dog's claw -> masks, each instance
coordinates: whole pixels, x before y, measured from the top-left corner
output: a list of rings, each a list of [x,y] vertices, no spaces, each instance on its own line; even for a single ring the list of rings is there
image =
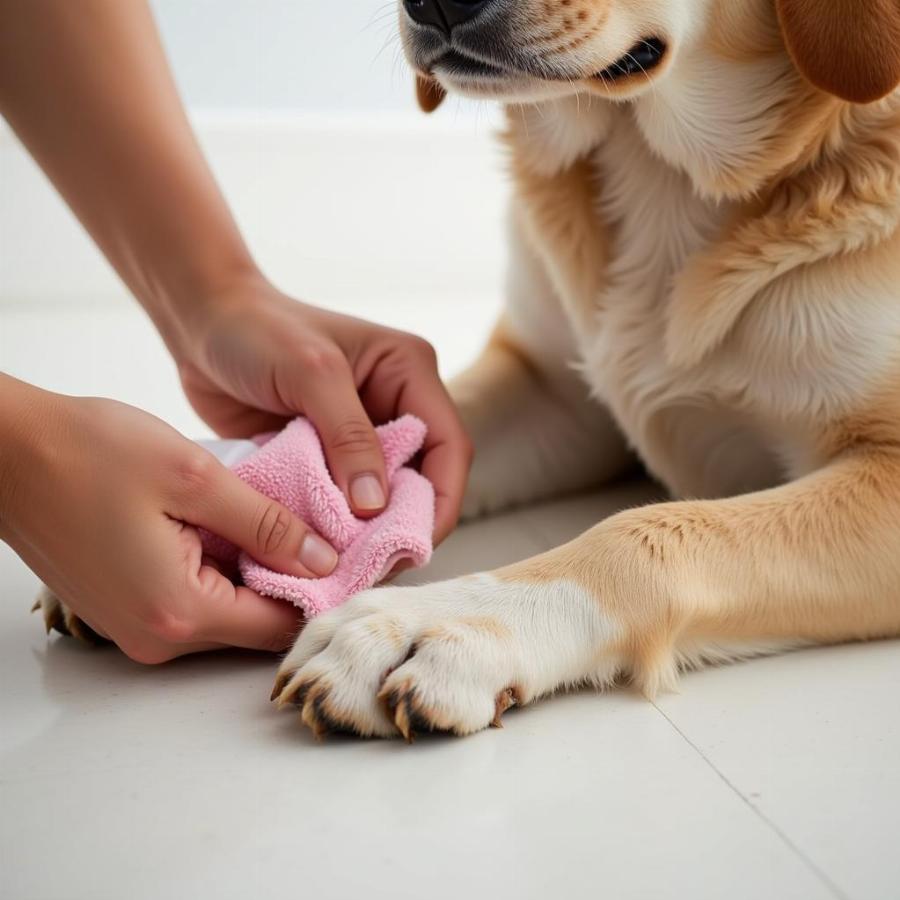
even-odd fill
[[[299,708],[303,708],[306,704],[307,698],[317,682],[315,680],[300,682],[293,691],[291,691],[287,699],[287,702]]]
[[[301,710],[301,721],[308,727],[313,728],[316,724],[316,720],[312,704],[310,701],[302,705]]]
[[[275,681],[269,700],[273,702],[280,697],[285,687],[290,680],[291,676],[288,672],[279,673]]]
[[[312,683],[300,681],[296,682],[291,681],[292,676],[288,676],[286,685],[282,686],[277,699],[277,709],[283,709],[288,706],[293,706],[299,708],[303,707],[308,692]]]
[[[426,733],[451,733],[452,728],[440,722],[434,710],[423,708],[414,688],[407,686],[401,689],[396,688],[380,697],[387,715],[403,738],[410,744],[414,742],[416,735]]]
[[[517,702],[514,690],[510,688],[498,695],[496,699],[495,714],[494,718],[491,723],[491,727],[503,729],[503,727],[501,719],[506,710],[516,705]]]
[[[62,609],[60,605],[54,605],[45,611],[45,627],[48,635],[53,629],[65,636],[73,636],[66,623]]]
[[[408,744],[413,744],[415,736],[410,719],[408,699],[403,697],[395,707],[393,713],[393,720],[400,733]]]
[[[304,693],[305,700],[302,707],[301,720],[313,733],[314,738],[318,741],[322,740],[329,731],[319,714],[319,693],[310,697],[308,688]]]
[[[408,744],[413,743],[415,737],[411,721],[408,696],[402,695],[395,689],[387,693],[382,693],[379,698],[386,714],[400,734]]]
[[[71,635],[83,643],[93,646],[101,646],[109,642],[101,636],[82,620],[66,609],[64,616],[66,627]]]
[[[76,638],[83,643],[93,646],[100,646],[110,643],[108,639],[95,631],[46,589],[44,589],[32,607],[31,612],[41,611],[46,631],[48,635],[54,630],[62,635]]]

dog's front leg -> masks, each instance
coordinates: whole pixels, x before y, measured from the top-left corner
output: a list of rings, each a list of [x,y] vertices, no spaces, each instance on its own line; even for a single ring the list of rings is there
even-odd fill
[[[451,383],[451,392],[473,441],[475,456],[463,507],[465,519],[580,491],[614,480],[636,464],[608,410],[589,397],[587,388],[574,372],[550,373],[499,327],[475,364]]]
[[[744,656],[807,643],[871,638],[900,633],[900,458],[875,450],[854,452],[813,475],[777,489],[730,499],[659,504],[617,514],[563,547],[499,571],[421,587],[376,589],[365,593],[308,626],[282,665],[276,692],[282,703],[299,705],[304,721],[318,732],[334,729],[383,735],[438,729],[466,735],[497,721],[507,705],[523,704],[567,685],[609,683],[619,672],[630,676],[648,695],[673,683],[680,665]]]

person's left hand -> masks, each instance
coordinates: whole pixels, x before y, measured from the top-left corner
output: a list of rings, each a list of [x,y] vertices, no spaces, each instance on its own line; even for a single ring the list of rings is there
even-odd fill
[[[280,428],[295,415],[306,415],[318,429],[331,472],[358,516],[370,516],[382,511],[388,500],[388,486],[381,450],[373,426],[411,412],[429,427],[420,470],[434,485],[436,496],[435,542],[440,542],[456,525],[473,452],[454,405],[438,375],[435,353],[426,341],[412,335],[320,309],[290,299],[258,275],[250,275],[202,305],[175,357],[184,389],[196,412],[222,437],[246,437]]]

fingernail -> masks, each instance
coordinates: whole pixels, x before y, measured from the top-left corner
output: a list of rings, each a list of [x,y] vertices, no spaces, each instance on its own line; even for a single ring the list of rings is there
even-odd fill
[[[336,552],[327,542],[317,535],[309,532],[303,540],[300,551],[300,562],[313,573],[320,576],[326,576],[333,571],[338,561],[338,556]]]
[[[380,510],[385,506],[386,500],[384,492],[379,479],[373,474],[367,473],[355,477],[351,483],[350,488],[351,500],[356,509],[368,511],[375,510]]]

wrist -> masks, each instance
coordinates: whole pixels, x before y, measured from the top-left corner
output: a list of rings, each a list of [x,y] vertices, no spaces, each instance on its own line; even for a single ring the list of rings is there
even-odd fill
[[[47,434],[52,422],[61,415],[60,397],[0,373],[0,539],[10,541],[23,524],[24,513],[28,507],[29,487],[38,476],[40,459],[52,450],[53,443]]]
[[[259,321],[265,310],[271,310],[286,302],[287,298],[273,286],[259,269],[253,267],[246,269],[235,269],[215,284],[196,294],[181,306],[182,311],[178,316],[178,338],[168,346],[178,368],[193,367],[205,370],[209,360],[210,347],[220,344],[222,336],[234,337],[245,332],[252,324]],[[292,300],[288,302],[292,309],[303,304]]]
[[[252,293],[253,285],[266,283],[264,277],[249,256],[237,256],[222,260],[214,266],[203,266],[199,271],[183,272],[173,271],[162,277],[147,278],[147,287],[135,291],[139,301],[150,316],[175,361],[179,365],[193,358],[198,337],[204,332],[211,317],[232,297],[242,293]],[[250,287],[239,290],[237,285]]]

